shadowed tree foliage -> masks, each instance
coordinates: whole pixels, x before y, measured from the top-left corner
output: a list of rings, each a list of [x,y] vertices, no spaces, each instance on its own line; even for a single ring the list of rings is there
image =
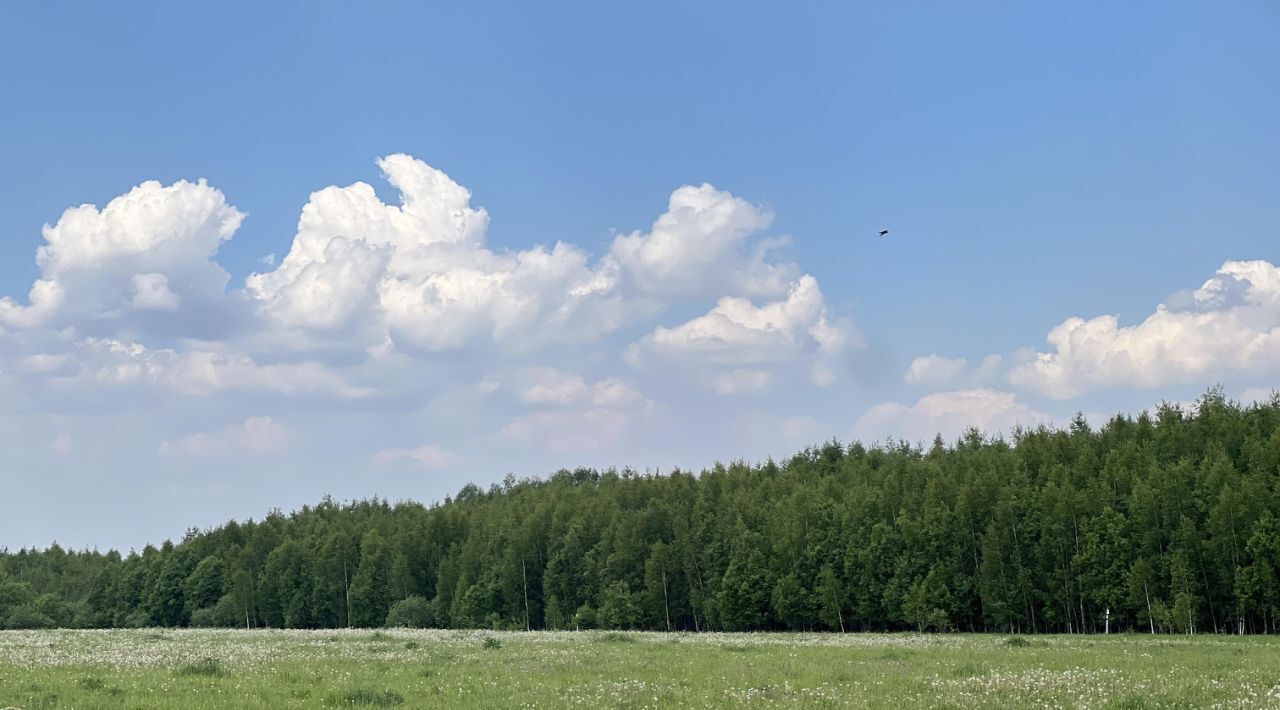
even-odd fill
[[[1274,633],[1280,624],[1280,398],[1244,407],[1213,389],[1190,412],[1169,404],[1135,418],[1118,416],[1096,430],[1078,417],[1066,429],[1016,430],[1008,440],[967,432],[950,447],[938,438],[926,449],[899,441],[873,447],[828,442],[779,462],[718,464],[702,473],[564,470],[544,480],[509,478],[484,490],[471,484],[440,504],[323,501],[295,512],[188,533],[181,542],[124,554],[50,548],[0,552],[0,627],[240,626],[300,628],[430,624],[444,627],[717,630],[949,630],[1023,632],[1100,632],[1109,617],[1111,631]]]
[[[379,626],[384,622],[391,605],[391,561],[387,546],[377,529],[370,529],[363,535],[360,550],[360,561],[351,586],[352,612],[352,623],[357,626]]]

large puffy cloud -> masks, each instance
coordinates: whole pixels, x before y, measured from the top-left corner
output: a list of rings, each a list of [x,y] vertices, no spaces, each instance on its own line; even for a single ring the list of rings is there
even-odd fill
[[[247,281],[249,292],[259,299],[264,310],[280,322],[294,327],[322,331],[342,331],[359,316],[366,316],[370,308],[377,300],[377,285],[389,262],[390,250],[365,241],[336,236],[328,240],[312,254],[292,256],[299,251],[299,244],[308,244],[300,236],[295,242],[294,252],[278,270],[267,274],[253,274]]]
[[[948,439],[953,439],[970,426],[991,435],[1012,430],[1015,426],[1030,427],[1051,421],[1049,415],[1017,401],[1014,394],[990,389],[970,389],[934,393],[924,396],[911,406],[893,402],[874,406],[861,416],[855,424],[853,433],[856,438],[867,440],[890,438],[901,438],[913,441],[926,441],[939,434]]]
[[[245,216],[228,204],[221,192],[200,181],[194,183],[182,181],[166,186],[154,181],[145,182],[99,209],[90,204],[66,210],[56,223],[43,229],[45,244],[36,251],[41,276],[31,287],[26,305],[7,297],[0,300],[0,325],[17,330],[71,325],[88,332],[137,327],[147,312],[178,310],[181,304],[189,304],[193,310],[230,307],[223,303],[229,275],[211,259],[221,243],[232,236]],[[198,333],[211,324],[208,318],[170,319],[165,325],[180,332]],[[231,320],[231,314],[223,311],[221,320]]]
[[[787,360],[801,352],[808,342],[818,343],[819,332],[825,335],[826,315],[821,292],[815,279],[806,275],[795,283],[786,298],[756,307],[748,298],[723,297],[709,313],[672,328],[658,326],[642,343],[648,351],[674,359],[696,359],[719,364],[766,363]]]
[[[491,248],[485,241],[490,218],[450,176],[410,156],[392,155],[377,162],[400,199],[389,205],[365,182],[314,191],[301,212],[292,244],[284,258],[268,260],[237,289],[215,257],[246,217],[206,182],[143,183],[99,209],[88,205],[68,210],[45,233],[37,257],[40,273],[25,299],[0,298],[0,383],[11,405],[73,415],[124,410],[183,412],[195,397],[229,417],[261,410],[419,411],[459,380],[505,383],[503,391],[476,410],[472,430],[501,433],[501,440],[560,451],[586,451],[620,442],[625,425],[640,421],[657,406],[642,391],[650,372],[618,376],[624,344],[647,332],[635,346],[645,358],[682,364],[663,380],[687,378],[722,394],[758,395],[794,371],[823,386],[835,380],[842,353],[859,337],[849,324],[829,314],[816,279],[773,257],[787,240],[769,237],[770,210],[708,185],[679,187],[649,228],[621,234],[598,256],[565,241],[514,249]],[[156,431],[176,451],[213,451],[226,432],[195,435]],[[707,313],[686,323],[665,321],[666,312]],[[546,362],[591,373],[591,377],[529,365]],[[412,460],[421,448],[387,449]]]
[[[777,297],[785,294],[799,275],[794,264],[772,263],[767,256],[778,240],[747,241],[771,223],[770,211],[708,185],[680,187],[672,193],[668,207],[647,232],[638,231],[616,237],[608,253],[598,260],[565,241],[518,251],[496,251],[485,246],[488,213],[470,205],[470,192],[437,169],[406,155],[393,155],[378,162],[387,180],[401,192],[402,205],[386,205],[365,182],[314,192],[302,213],[292,248],[275,270],[250,276],[246,287],[264,312],[280,326],[321,334],[363,328],[371,343],[386,334],[399,346],[417,351],[440,352],[493,342],[519,351],[538,344],[593,341],[642,316],[652,315],[675,299],[709,295]]]
[[[426,256],[418,269],[407,270],[383,285],[382,302],[392,338],[412,348],[434,351],[460,348],[478,339],[522,350],[550,343],[589,342],[618,328],[626,320],[625,305],[615,291],[616,283],[606,269],[591,269],[585,252],[561,242],[550,249],[539,247],[511,254],[495,254],[486,250],[440,256],[440,262]],[[431,263],[450,263],[449,269],[431,274]]]
[[[1099,387],[1155,387],[1173,384],[1188,384],[1232,371],[1246,373],[1275,372],[1280,363],[1280,268],[1266,261],[1228,261],[1198,289],[1176,295],[1137,325],[1121,326],[1116,315],[1105,315],[1086,320],[1073,316],[1051,330],[1047,339],[1053,350],[1035,354],[1029,361],[1014,367],[1009,374],[1011,384],[1054,398],[1070,398]]]
[[[752,369],[743,366],[764,366],[806,358],[812,360],[812,379],[819,385],[830,384],[834,376],[833,363],[847,346],[861,343],[848,323],[831,323],[818,283],[812,276],[804,275],[795,281],[784,298],[757,306],[748,298],[724,297],[706,314],[674,327],[659,326],[629,349],[626,357],[633,366],[641,367],[652,357],[728,370],[710,377],[715,389],[725,394],[740,392],[744,383],[763,387],[758,368]]]
[[[620,235],[600,259],[566,242],[514,251],[489,249],[484,242],[490,216],[471,204],[471,193],[444,173],[407,155],[392,155],[377,162],[385,177],[400,193],[400,204],[385,204],[368,183],[325,188],[312,194],[301,215],[291,249],[273,270],[249,276],[243,291],[227,291],[228,275],[213,259],[220,244],[231,237],[245,217],[205,182],[144,183],[99,209],[88,205],[69,210],[46,232],[37,257],[42,271],[24,304],[0,299],[0,327],[33,333],[27,340],[0,342],[0,365],[61,383],[153,384],[188,394],[255,388],[288,396],[305,390],[347,398],[373,395],[371,388],[348,382],[362,360],[384,362],[394,350],[419,358],[461,352],[479,361],[498,357],[518,360],[535,349],[594,343],[623,326],[654,319],[668,306],[704,296],[723,295],[711,313],[685,324],[656,330],[645,340],[659,357],[742,365],[743,372],[692,373],[721,392],[758,390],[771,374],[759,375],[761,363],[775,368],[799,358],[819,385],[831,383],[852,330],[829,319],[815,279],[767,258],[776,241],[752,238],[772,220],[770,211],[708,185],[680,187],[648,231]],[[615,380],[594,384],[609,396],[639,399],[631,385]]]
[[[706,184],[697,187],[685,185],[671,194],[667,210],[654,223],[648,233],[636,232],[618,236],[612,245],[611,256],[620,266],[628,282],[640,292],[664,296],[732,292],[750,295],[776,296],[786,292],[789,283],[797,275],[794,265],[766,263],[765,256],[768,250],[781,242],[770,241],[761,243],[750,257],[744,250],[744,243],[749,236],[768,227],[774,218],[771,212]]]
[[[807,361],[813,382],[824,386],[836,380],[840,354],[856,336],[849,324],[830,320],[816,281],[792,264],[771,262],[767,257],[777,240],[750,240],[772,222],[770,211],[708,185],[681,187],[672,193],[667,209],[648,230],[617,236],[608,253],[598,259],[565,242],[517,251],[496,251],[485,246],[488,213],[470,205],[470,193],[440,171],[408,156],[398,155],[378,161],[388,181],[401,191],[401,205],[386,205],[365,183],[316,191],[303,211],[292,249],[275,270],[250,276],[246,288],[265,315],[284,331],[299,331],[309,338],[338,339],[367,348],[392,347],[421,355],[460,350],[519,356],[536,348],[594,342],[626,325],[655,316],[672,303],[700,296],[723,295],[711,313],[680,326],[658,328],[633,349],[632,361],[645,349],[660,357],[692,362],[781,365],[797,358]],[[731,375],[697,375],[721,391],[736,390]],[[757,307],[751,299],[772,299]]]
[[[564,242],[512,252],[497,252],[485,247],[484,238],[489,219],[485,211],[470,206],[470,192],[440,171],[408,156],[395,154],[377,162],[389,182],[401,192],[402,205],[385,205],[368,184],[326,188],[313,194],[303,210],[292,248],[274,271],[249,276],[246,289],[277,324],[314,333],[346,333],[352,328],[364,329],[365,344],[390,336],[397,345],[416,351],[433,352],[459,349],[477,343],[498,343],[519,349],[549,339],[589,340],[615,329],[623,322],[624,310],[617,292],[616,267],[610,263],[592,264],[586,252]]]

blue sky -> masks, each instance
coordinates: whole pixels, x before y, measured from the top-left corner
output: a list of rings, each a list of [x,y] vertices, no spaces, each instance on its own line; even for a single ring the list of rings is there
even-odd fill
[[[1190,399],[1219,381],[1234,397],[1258,397],[1280,382],[1280,286],[1276,282],[1280,173],[1279,8],[1273,3],[1150,3],[1057,6],[926,4],[566,4],[270,3],[199,7],[46,3],[0,7],[0,298],[0,419],[4,419],[0,544],[131,545],[332,495],[440,499],[471,479],[482,483],[574,465],[701,466],[721,458],[779,456],[822,438],[954,435],[963,421],[990,429]],[[401,153],[388,174],[448,177],[413,194],[488,216],[441,243],[438,219],[422,213],[388,233],[370,219],[402,201],[376,161]],[[299,217],[316,190],[367,183],[379,200],[317,206],[327,225],[299,233]],[[85,203],[97,218],[63,223],[55,256],[37,263],[43,228]],[[304,301],[308,265],[336,288],[324,302]],[[56,285],[62,299],[41,309],[27,294],[37,279]],[[108,212],[107,204],[152,179],[159,184]],[[1072,337],[1052,344],[1046,336],[1070,320]]]

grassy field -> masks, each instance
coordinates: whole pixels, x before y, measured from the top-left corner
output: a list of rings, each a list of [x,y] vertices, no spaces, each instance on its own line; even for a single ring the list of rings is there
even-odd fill
[[[325,707],[481,708],[872,707],[1079,707],[1102,708],[1202,707],[1280,707],[1280,639],[1225,637],[1151,637],[1143,635],[1025,637],[957,635],[811,635],[789,634],[512,633],[429,631],[258,631],[136,630],[0,632],[0,706],[34,710],[54,708],[302,708]]]

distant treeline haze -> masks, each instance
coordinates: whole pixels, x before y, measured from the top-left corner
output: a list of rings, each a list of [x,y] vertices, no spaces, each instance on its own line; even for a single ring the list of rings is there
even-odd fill
[[[718,465],[699,474],[561,471],[544,480],[508,480],[485,491],[472,484],[438,506],[368,500],[343,505],[329,500],[288,515],[274,512],[259,522],[234,522],[128,555],[51,548],[0,553],[0,623],[12,627],[238,626],[314,628],[389,625],[553,629],[579,628],[713,630],[946,630],[1024,632],[1178,632],[1259,633],[1280,631],[1280,398],[1244,408],[1214,389],[1190,412],[1164,405],[1148,416],[1116,417],[1096,432],[1080,417],[1065,430],[1041,428],[993,440],[972,431],[950,446],[825,444],[778,463]]]

